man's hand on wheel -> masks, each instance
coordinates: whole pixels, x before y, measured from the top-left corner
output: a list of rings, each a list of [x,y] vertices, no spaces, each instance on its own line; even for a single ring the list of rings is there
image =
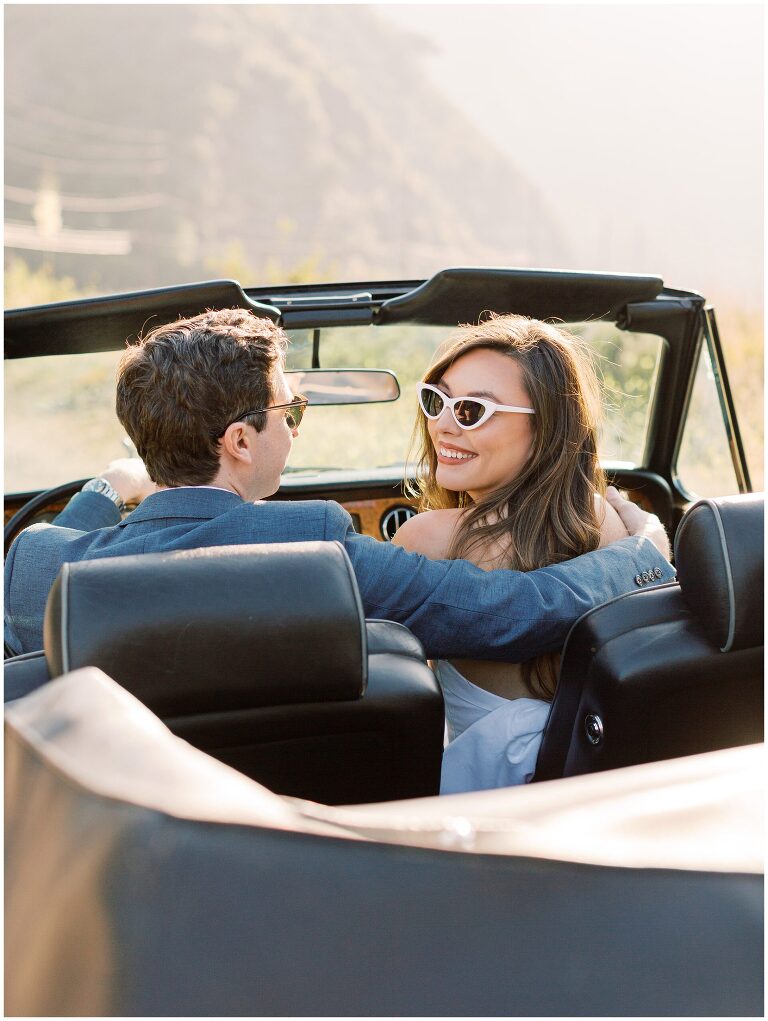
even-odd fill
[[[665,558],[669,561],[671,551],[668,537],[666,531],[657,516],[644,511],[638,506],[622,497],[615,487],[609,486],[606,491],[606,499],[617,512],[630,535],[645,537],[651,541]]]
[[[157,490],[156,486],[149,477],[146,468],[139,458],[128,458],[114,459],[99,476],[107,480],[114,488],[125,503],[131,505],[140,503],[144,498]]]

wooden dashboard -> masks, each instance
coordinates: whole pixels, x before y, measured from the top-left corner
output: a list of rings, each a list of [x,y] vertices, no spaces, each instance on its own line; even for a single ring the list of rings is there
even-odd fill
[[[397,522],[401,523],[410,512],[415,512],[415,500],[396,494],[373,498],[339,499],[343,494],[323,497],[335,499],[350,513],[356,530],[381,540],[385,538],[383,529]],[[50,504],[36,517],[36,521],[50,521],[62,511],[68,500],[60,499]],[[4,525],[8,522],[24,501],[7,500],[4,507]],[[292,494],[280,494],[278,498],[297,499],[303,498]],[[318,498],[315,494],[311,494],[312,498]],[[391,530],[386,538],[391,538]],[[387,518],[392,514],[396,516]]]
[[[416,501],[403,494],[402,484],[361,483],[357,481],[354,485],[304,486],[296,485],[284,486],[273,499],[290,500],[313,499],[334,499],[350,513],[357,531],[380,540],[390,537],[410,514],[415,513]],[[646,510],[658,514],[668,529],[673,529],[671,493],[662,479],[649,473],[632,473],[624,477],[617,475],[613,481],[625,491],[630,499]],[[5,499],[4,522],[8,522],[13,515],[32,494],[22,494]],[[64,508],[68,498],[63,498],[49,504],[35,520],[50,521]]]

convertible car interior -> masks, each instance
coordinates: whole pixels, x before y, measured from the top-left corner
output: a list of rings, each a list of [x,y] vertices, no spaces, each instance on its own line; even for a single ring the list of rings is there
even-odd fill
[[[126,450],[103,396],[112,389],[115,358],[142,330],[211,308],[246,307],[283,325],[291,340],[287,366],[315,396],[276,499],[335,499],[347,508],[357,529],[385,543],[415,508],[405,451],[415,409],[414,386],[432,353],[459,322],[475,322],[488,309],[563,321],[592,344],[610,397],[601,461],[609,479],[664,522],[673,541],[678,581],[657,587],[639,573],[635,590],[594,609],[574,624],[563,649],[557,689],[531,785],[438,798],[444,731],[442,695],[418,640],[400,624],[365,618],[350,561],[339,543],[292,543],[110,558],[64,565],[47,601],[43,650],[6,659],[6,1010],[10,1015],[203,1016],[276,1015],[753,1015],[762,1009],[762,858],[764,497],[753,492],[714,314],[700,295],[670,288],[657,277],[529,270],[445,269],[428,280],[249,288],[219,281],[6,311],[6,378],[12,414],[41,417],[72,456],[38,462],[21,444],[8,458],[4,546],[32,522],[50,521],[90,474]]]
[[[417,639],[401,624],[364,620],[353,569],[339,543],[291,543],[140,555],[66,564],[53,587],[46,610],[44,653],[6,661],[6,698],[18,697],[52,678],[86,666],[98,667],[148,706],[178,736],[278,793],[334,804],[394,800],[438,794],[443,737],[443,699]],[[698,502],[681,522],[675,546],[680,581],[626,594],[584,615],[573,628],[564,646],[559,683],[536,766],[535,782],[758,742],[763,738],[763,497],[750,494]]]

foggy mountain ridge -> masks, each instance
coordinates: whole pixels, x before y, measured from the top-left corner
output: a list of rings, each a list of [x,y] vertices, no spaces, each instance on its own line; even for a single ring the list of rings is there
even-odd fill
[[[271,260],[287,270],[314,257],[320,276],[348,279],[420,276],[447,265],[498,264],[498,251],[508,252],[507,265],[551,265],[553,251],[568,260],[564,239],[539,190],[430,85],[420,68],[421,42],[366,8],[354,6],[6,6],[6,210],[11,248],[33,265],[45,258],[79,282],[96,277],[101,288],[119,290],[227,275],[221,268],[232,257],[258,272]],[[94,260],[88,248],[123,252]]]

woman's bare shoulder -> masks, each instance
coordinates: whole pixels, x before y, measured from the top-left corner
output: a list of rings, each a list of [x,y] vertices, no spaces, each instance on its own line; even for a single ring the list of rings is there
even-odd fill
[[[417,552],[431,559],[444,559],[447,555],[455,529],[463,512],[457,508],[428,511],[420,513],[406,521],[394,535],[392,542],[411,552]]]
[[[596,505],[598,517],[601,521],[600,532],[601,530],[600,547],[602,547],[627,537],[629,534],[616,510],[599,494],[595,494]]]

